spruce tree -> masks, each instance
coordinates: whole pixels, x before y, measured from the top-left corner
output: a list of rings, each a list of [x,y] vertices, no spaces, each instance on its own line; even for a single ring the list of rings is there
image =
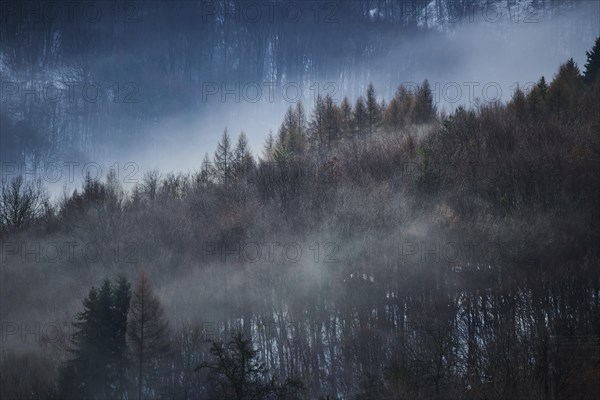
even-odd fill
[[[71,341],[73,347],[70,351],[73,357],[61,367],[59,387],[61,396],[68,399],[89,399],[118,398],[127,391],[126,373],[126,317],[128,312],[130,291],[129,284],[123,276],[117,278],[114,287],[108,279],[103,280],[99,288],[92,287],[83,302],[83,310],[77,316],[73,325],[74,331]]]
[[[585,65],[585,69],[584,80],[586,84],[591,85],[594,81],[598,75],[598,71],[600,70],[600,37],[595,39],[595,43],[593,47],[590,51],[586,51],[587,60]]]

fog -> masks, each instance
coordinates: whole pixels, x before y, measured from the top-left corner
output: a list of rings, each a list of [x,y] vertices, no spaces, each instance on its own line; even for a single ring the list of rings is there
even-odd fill
[[[215,47],[212,65],[200,64],[194,70],[191,64],[199,48],[206,47],[211,36],[193,36],[214,28],[209,20],[223,11],[212,2],[199,3],[198,8],[177,7],[159,12],[160,2],[124,9],[112,19],[104,18],[93,24],[75,12],[72,18],[56,18],[56,61],[34,47],[30,50],[17,40],[24,57],[41,57],[38,64],[22,64],[23,60],[9,56],[13,44],[12,35],[6,34],[7,44],[0,57],[3,80],[3,107],[14,124],[30,113],[42,114],[46,124],[33,129],[46,139],[31,144],[47,154],[45,161],[93,162],[105,166],[134,162],[139,168],[139,179],[146,170],[187,171],[199,169],[205,152],[211,156],[225,127],[234,138],[243,130],[247,135],[254,155],[259,156],[269,131],[276,135],[285,109],[301,100],[309,111],[318,95],[331,95],[338,104],[346,96],[353,103],[372,81],[379,99],[389,101],[400,83],[412,90],[428,78],[438,110],[451,113],[459,105],[467,106],[509,100],[517,87],[527,89],[542,76],[551,81],[557,65],[572,57],[582,68],[586,53],[598,33],[599,4],[595,1],[566,1],[537,7],[526,0],[509,4],[502,2],[457,4],[431,1],[424,9],[405,2],[400,10],[407,14],[397,20],[385,5],[369,2],[362,25],[354,25],[359,11],[342,5],[317,7],[322,12],[315,17],[310,1],[300,7],[300,19],[276,12],[271,16],[263,3],[256,3],[261,13],[256,20],[248,7],[224,17],[210,46]],[[128,39],[76,52],[82,44],[59,38],[74,33],[100,44],[97,34],[128,35]],[[296,46],[293,38],[303,29],[322,33],[299,48],[287,49],[280,46]],[[172,13],[171,19],[188,12],[189,24],[158,23],[154,18],[159,13]],[[87,102],[91,92],[82,88],[89,80],[101,86],[101,101]],[[244,54],[255,56],[264,64],[255,78]],[[75,81],[61,99],[70,101],[50,101],[55,86],[67,90],[64,82]],[[246,29],[251,41],[226,36],[224,29],[230,29],[233,34],[239,26]],[[182,34],[194,39],[186,45],[197,47],[187,55],[178,41]],[[81,116],[66,124],[60,120],[61,109],[73,116],[73,110]],[[42,20],[50,11],[32,6],[31,15]],[[52,193],[60,193],[65,183],[72,189],[72,182],[52,182]],[[5,18],[20,14],[13,4],[3,8]],[[4,161],[31,162],[4,154]],[[37,104],[25,110],[18,108],[34,100]],[[296,65],[290,57],[300,57],[305,65]],[[250,45],[264,44],[262,54]],[[218,52],[226,45],[232,46],[220,57]],[[104,7],[99,12],[116,12]],[[308,47],[323,42],[322,48]],[[131,14],[132,23],[124,16]]]
[[[387,55],[363,56],[346,65],[348,54],[343,53],[340,61],[345,69],[341,75],[323,75],[305,82],[292,76],[280,83],[245,81],[231,77],[231,81],[214,82],[216,87],[206,87],[203,93],[209,103],[179,115],[169,116],[156,125],[143,129],[150,145],[141,140],[125,150],[121,159],[140,163],[140,170],[156,168],[163,170],[184,171],[198,169],[204,153],[211,155],[225,127],[234,137],[242,131],[247,134],[254,154],[259,156],[268,132],[276,134],[286,108],[301,100],[310,111],[317,94],[331,94],[338,103],[346,96],[353,102],[364,92],[371,81],[375,86],[379,99],[389,101],[400,83],[413,90],[425,79],[429,79],[439,111],[452,112],[460,105],[467,107],[496,101],[505,102],[509,100],[517,87],[527,90],[543,76],[550,81],[556,73],[556,66],[572,57],[581,68],[584,63],[586,50],[590,48],[598,34],[597,18],[600,14],[600,4],[594,1],[570,3],[549,11],[534,11],[522,3],[511,11],[502,4],[476,11],[467,9],[462,20],[445,24],[421,35],[400,33],[385,43]],[[355,48],[350,37],[343,48],[350,52]]]

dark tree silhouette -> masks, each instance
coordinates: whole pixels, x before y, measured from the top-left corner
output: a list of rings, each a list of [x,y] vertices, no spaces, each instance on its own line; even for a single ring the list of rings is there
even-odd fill
[[[129,311],[127,335],[133,355],[137,379],[137,398],[142,400],[144,387],[149,377],[156,376],[155,365],[156,360],[167,351],[169,346],[168,327],[167,323],[164,319],[162,307],[158,298],[153,292],[145,273],[141,270],[132,294]]]
[[[269,376],[266,366],[259,360],[258,351],[254,349],[250,340],[244,338],[241,332],[237,332],[226,345],[214,341],[210,350],[213,360],[199,365],[196,370],[209,369],[209,382],[211,386],[211,398],[224,400],[279,399],[299,399],[303,386],[299,380],[289,379],[282,384],[278,384],[277,379]]]

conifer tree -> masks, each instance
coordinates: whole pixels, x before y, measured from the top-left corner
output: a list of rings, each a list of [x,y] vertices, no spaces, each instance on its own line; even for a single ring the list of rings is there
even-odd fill
[[[359,97],[356,101],[353,112],[353,131],[356,136],[361,137],[368,132],[368,117],[365,103],[363,98]]]
[[[404,85],[400,85],[395,94],[394,98],[396,98],[399,104],[400,108],[400,113],[402,121],[402,125],[405,126],[409,124],[415,123],[414,113],[415,105],[415,95],[408,90],[406,88]]]
[[[382,119],[382,114],[381,110],[380,105],[377,100],[374,88],[372,83],[370,83],[367,90],[366,108],[367,124],[368,134],[370,135],[376,132],[380,128]]]
[[[306,117],[304,109],[302,102],[298,102],[293,113],[293,118],[295,119],[294,128],[290,135],[288,139],[288,146],[291,152],[295,155],[301,155],[305,152],[307,143],[307,126]]]
[[[168,349],[168,325],[164,319],[162,307],[158,298],[153,291],[146,275],[142,270],[138,276],[135,288],[132,294],[129,309],[127,334],[133,355],[137,379],[137,394],[138,400],[142,400],[144,387],[156,377],[155,363]]]
[[[115,282],[113,290],[113,301],[112,326],[111,330],[114,338],[115,365],[114,372],[117,384],[115,392],[119,397],[125,393],[129,386],[126,373],[128,365],[127,358],[127,353],[128,349],[127,342],[127,324],[130,300],[131,300],[131,286],[128,280],[123,275],[119,275]]]
[[[385,111],[384,118],[384,127],[387,132],[397,132],[401,129],[402,125],[402,118],[401,111],[400,102],[398,98],[394,97],[390,102]]]
[[[217,148],[215,152],[213,164],[213,174],[217,182],[222,183],[230,183],[233,160],[232,148],[230,138],[226,129],[225,128],[221,139],[217,145]]]
[[[210,399],[229,400],[269,399],[273,398],[282,399],[298,399],[304,387],[301,381],[294,379],[289,379],[280,385],[274,377],[269,377],[268,371],[264,363],[259,360],[258,351],[254,349],[251,341],[244,338],[241,333],[237,333],[227,344],[213,342],[210,350],[213,360],[201,364],[195,369],[200,370],[205,369],[209,371]]]
[[[233,155],[233,161],[232,166],[233,172],[233,176],[236,181],[240,181],[251,172],[255,165],[253,156],[250,151],[247,138],[244,132],[242,131],[239,136]]]
[[[532,117],[539,120],[544,115],[546,108],[546,100],[548,88],[544,77],[542,76],[536,85],[532,89],[528,95],[527,98],[529,112]]]
[[[312,114],[310,123],[309,124],[311,144],[316,148],[322,147],[325,142],[326,136],[326,108],[325,101],[321,95],[318,95],[316,101]]]
[[[426,123],[431,121],[435,118],[436,110],[431,89],[429,83],[427,79],[425,79],[421,86],[420,85],[416,95],[416,99],[414,107],[414,116],[416,124],[421,124]]]
[[[344,97],[340,105],[341,128],[341,135],[345,137],[352,135],[352,107],[347,97]]]
[[[206,185],[211,179],[214,174],[212,163],[210,160],[208,153],[205,153],[200,172],[197,176],[198,183],[202,185]]]
[[[324,121],[325,129],[326,143],[328,147],[335,141],[339,138],[340,132],[341,120],[340,113],[339,109],[334,102],[332,97],[329,95],[327,95],[324,100],[325,112],[325,117]]]
[[[548,105],[551,112],[558,118],[565,119],[573,118],[575,114],[574,111],[577,104],[583,91],[583,85],[580,70],[572,58],[559,68],[559,72],[551,84],[548,89]]]
[[[586,84],[591,85],[594,81],[598,75],[598,71],[600,70],[600,37],[595,39],[595,43],[592,49],[586,52],[587,57],[585,67],[584,80]]]
[[[83,311],[78,314],[73,324],[74,332],[72,340],[73,348],[71,352],[74,356],[61,368],[59,388],[62,397],[69,399],[76,399],[87,398],[91,399],[116,398],[124,394],[127,389],[127,384],[125,371],[127,366],[126,355],[126,320],[129,306],[130,290],[129,284],[124,277],[118,276],[114,287],[108,279],[103,280],[99,288],[92,288],[83,302]]]
[[[275,141],[272,133],[271,131],[268,135],[263,148],[261,161],[268,162],[272,162],[273,160],[273,155],[275,148]]]

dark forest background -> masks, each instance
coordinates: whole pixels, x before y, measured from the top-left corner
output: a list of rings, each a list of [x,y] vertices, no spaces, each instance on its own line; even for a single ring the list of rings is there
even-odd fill
[[[257,147],[289,104],[283,98],[285,85],[293,85],[288,94],[296,101],[294,87],[301,87],[303,103],[312,107],[317,95],[331,94],[338,103],[346,95],[352,100],[364,93],[370,81],[379,88],[379,95],[389,100],[400,83],[434,79],[443,86],[449,82],[476,81],[483,85],[490,81],[515,86],[513,69],[521,72],[519,79],[536,80],[540,72],[529,67],[525,78],[528,54],[516,51],[522,43],[514,31],[541,41],[529,63],[536,64],[541,60],[553,60],[552,65],[566,60],[575,44],[582,54],[597,35],[597,8],[594,1],[554,0],[453,0],[283,1],[273,2],[228,0],[224,1],[124,1],[92,2],[78,5],[68,1],[31,1],[5,2],[0,9],[2,16],[0,62],[2,77],[2,162],[17,162],[20,169],[37,169],[49,162],[145,162],[141,169],[156,167],[133,150],[148,150],[150,158],[179,141],[196,144],[198,134],[207,137],[197,145],[207,149],[217,139],[214,132],[236,122],[238,109],[232,94],[222,102],[222,84],[254,99],[254,84],[263,89],[259,102],[241,101],[251,142]],[[494,48],[500,55],[482,76],[475,72],[484,58],[475,53]],[[190,134],[174,121],[199,120]],[[268,101],[268,85],[277,85],[275,101]],[[459,104],[473,102],[464,93]],[[213,84],[220,88],[216,95],[209,95]],[[501,100],[510,99],[507,86]],[[489,44],[477,38],[489,37]]]

